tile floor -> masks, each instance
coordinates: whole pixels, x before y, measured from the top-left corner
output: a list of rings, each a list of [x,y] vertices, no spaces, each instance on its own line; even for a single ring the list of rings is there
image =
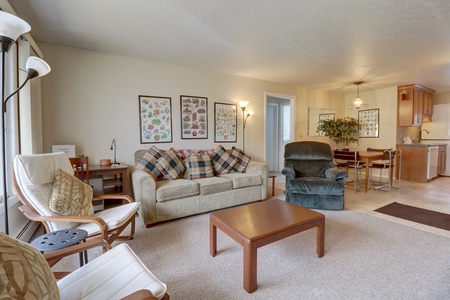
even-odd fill
[[[356,193],[353,189],[345,188],[345,209],[357,211],[395,222],[429,232],[450,238],[450,231],[444,230],[397,218],[375,212],[374,210],[390,203],[395,202],[450,214],[450,177],[439,177],[427,183],[421,183],[402,181],[399,189],[391,188],[390,192],[371,189],[366,193],[364,191]],[[284,199],[284,176],[280,173],[276,173],[275,184],[275,198]],[[271,190],[271,180],[269,180],[269,190]]]

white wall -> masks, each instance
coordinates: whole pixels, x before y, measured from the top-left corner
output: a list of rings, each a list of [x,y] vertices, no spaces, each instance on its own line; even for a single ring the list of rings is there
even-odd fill
[[[100,159],[113,157],[113,153],[110,149],[111,140],[115,138],[117,142],[117,160],[132,165],[134,152],[138,149],[148,149],[150,144],[140,144],[138,95],[161,96],[172,97],[173,143],[156,144],[159,148],[166,149],[170,147],[195,149],[204,148],[214,148],[220,143],[214,143],[214,102],[237,103],[242,100],[251,101],[248,108],[255,111],[254,115],[248,119],[246,129],[246,151],[256,160],[263,161],[264,155],[263,133],[264,123],[264,92],[270,92],[297,96],[299,87],[204,71],[196,69],[160,63],[134,58],[95,52],[43,43],[39,45],[52,69],[50,74],[42,78],[42,100],[44,152],[51,152],[51,144],[75,144],[77,155],[82,154],[89,155],[91,162],[98,164]],[[180,95],[188,95],[208,97],[208,140],[181,140],[180,123]],[[242,121],[238,127],[237,146],[242,147]],[[242,111],[238,108],[238,118],[242,119]],[[236,144],[224,143],[226,149]]]
[[[307,133],[308,107],[330,108],[336,110],[336,117],[351,116],[357,118],[357,110],[351,111],[346,108],[355,98],[356,94],[341,95],[318,90],[205,71],[197,69],[104,53],[95,52],[43,43],[40,46],[45,55],[45,59],[52,66],[52,73],[42,78],[43,147],[45,152],[51,152],[51,144],[76,144],[77,154],[89,155],[92,162],[98,164],[100,159],[113,157],[113,153],[110,149],[111,140],[115,138],[117,142],[117,159],[132,166],[134,151],[149,148],[150,144],[140,144],[139,127],[138,95],[161,96],[172,97],[173,143],[156,144],[162,149],[175,148],[214,148],[219,144],[214,142],[214,102],[237,103],[242,100],[250,101],[249,109],[255,110],[255,115],[248,119],[246,130],[246,150],[255,160],[264,161],[263,129],[264,125],[264,92],[295,96],[296,123],[295,140],[315,140],[333,144],[328,137],[308,137]],[[397,95],[396,87],[359,93],[370,108],[380,108],[380,138],[361,138],[359,148],[374,147],[396,147]],[[180,95],[188,95],[208,97],[208,140],[181,140],[180,125]],[[242,147],[242,121],[238,126],[238,147]],[[242,113],[238,108],[238,118],[242,119]],[[226,143],[224,147],[229,148],[235,144]]]

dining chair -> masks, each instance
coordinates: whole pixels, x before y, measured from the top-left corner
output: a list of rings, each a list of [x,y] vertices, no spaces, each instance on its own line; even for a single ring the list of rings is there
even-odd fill
[[[69,157],[69,160],[71,164],[74,171],[74,176],[75,176],[87,184],[89,184],[89,178],[90,180],[89,171],[89,161],[88,156],[84,156],[80,157]]]
[[[352,169],[354,174],[353,180],[347,180],[346,183],[353,183],[353,189],[356,191],[360,191],[362,190],[361,186],[362,182],[361,177],[362,179],[362,172],[365,168],[365,164],[360,160],[359,153],[357,150],[344,150],[334,150],[333,156],[336,161],[340,161],[342,165],[348,173],[348,169]],[[345,186],[351,188],[348,184]]]
[[[88,156],[83,156],[79,157],[69,157],[70,162],[74,171],[74,176],[78,178],[82,181],[89,185],[90,176],[89,169],[89,160]],[[95,193],[94,195],[93,202],[95,212],[106,209],[105,208],[105,199],[96,197]],[[93,187],[93,185],[90,186]]]
[[[392,187],[398,188],[400,187],[401,173],[401,162],[402,154],[400,149],[395,149],[395,150],[391,148],[387,149],[383,149],[373,148],[368,147],[366,151],[383,152],[382,160],[376,160],[371,162],[369,166],[370,174],[369,172],[370,181],[373,185],[372,174],[372,170],[379,170],[379,181],[375,182],[378,184],[374,189],[378,190],[382,190],[386,187],[388,192]],[[393,174],[396,167],[398,165],[397,182],[397,186],[392,185],[394,179]],[[387,170],[388,174],[388,179],[386,183],[382,181],[383,170]]]

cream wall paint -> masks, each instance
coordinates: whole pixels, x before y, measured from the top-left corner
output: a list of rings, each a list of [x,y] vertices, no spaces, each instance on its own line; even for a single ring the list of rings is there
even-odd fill
[[[82,154],[89,155],[91,162],[98,165],[100,159],[113,157],[113,153],[110,149],[111,140],[115,137],[117,144],[117,160],[130,165],[134,164],[133,155],[136,150],[149,148],[151,144],[140,144],[139,127],[138,95],[163,96],[172,97],[172,113],[173,143],[161,143],[156,145],[162,149],[167,149],[171,147],[196,149],[203,148],[214,148],[220,143],[214,143],[214,102],[237,103],[242,100],[250,101],[249,109],[253,109],[256,114],[247,120],[246,133],[246,150],[255,160],[263,161],[264,155],[263,133],[264,123],[264,92],[296,96],[297,102],[302,103],[300,93],[307,93],[309,89],[300,89],[294,86],[204,71],[196,69],[154,62],[145,60],[42,43],[39,45],[52,69],[51,73],[42,79],[42,100],[44,152],[50,152],[52,144],[75,144],[77,155]],[[180,126],[180,95],[188,95],[208,97],[208,140],[181,140]],[[238,127],[237,143],[223,143],[227,149],[234,145],[242,147],[242,121]],[[238,118],[242,119],[242,111],[238,108]]]
[[[362,149],[366,149],[367,147],[380,148],[395,148],[398,142],[396,138],[397,126],[397,87],[391,87],[372,91],[360,92],[360,96],[363,100],[363,102],[369,104],[367,108],[362,109],[379,109],[379,138],[359,138],[359,145],[351,145],[351,147]],[[354,109],[348,109],[347,106],[352,104],[357,95],[356,94],[349,94],[345,96],[345,111],[344,116],[352,117],[358,120],[358,110]]]

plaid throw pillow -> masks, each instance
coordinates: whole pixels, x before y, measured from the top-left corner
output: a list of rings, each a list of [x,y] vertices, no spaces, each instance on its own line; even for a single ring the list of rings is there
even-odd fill
[[[157,160],[155,164],[157,169],[159,170],[165,179],[171,180],[178,179],[184,172],[186,168],[183,162],[177,155],[175,150],[172,147],[166,154]]]
[[[186,160],[189,172],[189,179],[196,179],[203,178],[214,177],[214,167],[210,155],[204,154],[198,154],[189,156]]]
[[[160,180],[163,176],[163,174],[157,169],[155,164],[158,159],[164,155],[163,151],[158,149],[156,146],[152,146],[141,158],[136,165],[136,168],[143,170],[150,174],[155,180]]]
[[[237,160],[236,164],[232,168],[231,172],[241,173],[245,173],[247,167],[251,159],[251,157],[245,154],[242,150],[237,148],[233,146],[231,152],[231,156],[235,158]]]
[[[222,145],[219,145],[212,153],[212,158],[214,165],[215,172],[218,174],[228,174],[236,163],[238,161],[230,155]]]

